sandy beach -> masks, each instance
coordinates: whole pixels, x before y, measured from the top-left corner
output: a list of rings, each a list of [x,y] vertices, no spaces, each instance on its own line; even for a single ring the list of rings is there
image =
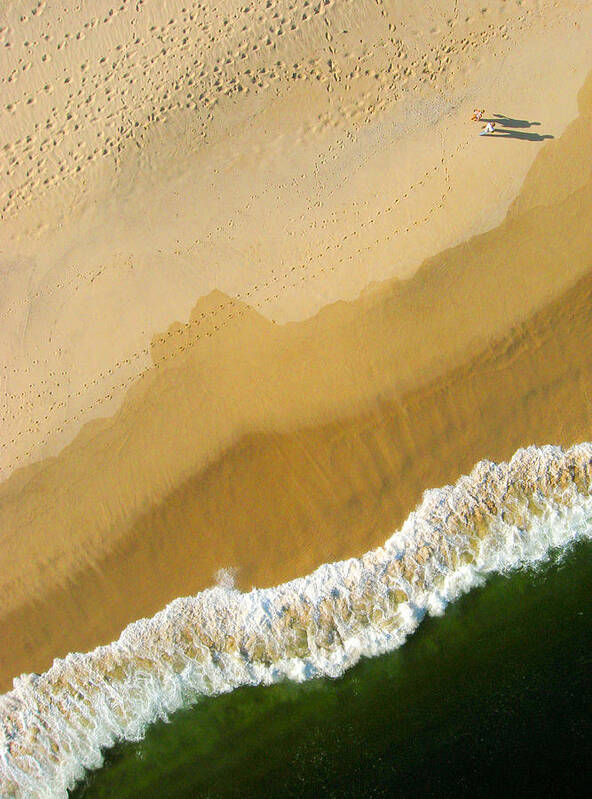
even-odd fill
[[[358,555],[381,544],[418,504],[425,490],[454,481],[481,459],[506,460],[522,445],[589,441],[592,427],[592,2],[581,1],[408,3],[368,0],[128,3],[65,7],[49,2],[6,2],[0,14],[1,149],[0,154],[0,367],[2,371],[2,439],[0,443],[0,626],[0,690],[23,672],[43,672],[58,657],[110,642],[131,622],[215,583],[219,569],[231,570],[240,589],[275,585],[337,559]],[[499,125],[496,134],[482,138],[470,115],[477,106]]]

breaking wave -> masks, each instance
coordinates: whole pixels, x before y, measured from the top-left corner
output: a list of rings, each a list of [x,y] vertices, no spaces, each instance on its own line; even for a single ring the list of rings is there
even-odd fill
[[[85,654],[70,654],[41,675],[24,675],[14,681],[14,690],[0,697],[0,794],[4,797],[64,797],[86,770],[102,766],[102,751],[121,739],[140,740],[148,724],[203,696],[228,692],[239,686],[326,676],[337,677],[363,657],[376,655],[400,647],[426,614],[442,614],[447,604],[484,581],[489,573],[504,572],[543,561],[553,549],[564,549],[579,539],[592,538],[592,444],[584,443],[566,451],[553,447],[520,449],[508,463],[481,462],[455,485],[426,492],[420,506],[382,547],[355,559],[323,565],[312,574],[277,587],[243,594],[233,588],[231,578],[193,597],[177,599],[152,618],[139,620],[125,628],[118,641]]]

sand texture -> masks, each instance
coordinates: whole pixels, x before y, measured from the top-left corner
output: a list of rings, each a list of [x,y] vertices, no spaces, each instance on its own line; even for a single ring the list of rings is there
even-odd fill
[[[7,646],[0,648],[0,689],[22,671],[43,671],[56,656],[106,643],[133,619],[152,614],[173,598],[211,585],[219,568],[235,569],[239,587],[271,585],[379,545],[416,505],[425,489],[454,480],[481,458],[508,459],[520,445],[588,441],[592,425],[592,77],[592,2],[352,2],[103,3],[81,5],[7,2],[0,13],[1,146],[0,298],[2,405],[0,512],[0,621]],[[477,105],[504,130],[483,138],[469,116]]]

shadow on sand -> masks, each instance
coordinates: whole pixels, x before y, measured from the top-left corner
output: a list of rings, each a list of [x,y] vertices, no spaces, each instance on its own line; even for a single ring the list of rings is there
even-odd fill
[[[541,122],[524,120],[514,118],[501,114],[493,114],[492,118],[481,120],[485,123],[490,122],[494,122],[499,125],[508,128],[528,128],[541,125]]]
[[[515,139],[529,141],[541,141],[555,138],[550,134],[542,134],[527,132],[519,129],[529,128],[541,125],[539,121],[531,121],[510,117],[506,115],[496,113],[489,118],[480,120],[484,123],[492,122],[496,124],[496,128],[493,133],[484,135],[485,137],[494,138]]]
[[[530,141],[542,141],[548,139],[554,139],[554,136],[550,134],[543,135],[535,133],[528,133],[528,132],[496,128],[496,129],[492,134],[488,134],[489,138],[506,139],[516,139]]]

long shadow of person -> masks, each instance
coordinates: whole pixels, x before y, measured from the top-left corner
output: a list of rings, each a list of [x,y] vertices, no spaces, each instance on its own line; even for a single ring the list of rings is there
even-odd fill
[[[531,141],[541,141],[549,139],[554,139],[554,135],[548,134],[544,135],[536,133],[530,133],[523,131],[496,128],[492,134],[489,134],[489,138],[503,139],[515,139]]]
[[[508,128],[528,128],[541,125],[541,123],[537,121],[531,121],[513,118],[502,114],[493,114],[492,119],[485,119],[482,121],[486,123],[490,121],[494,122],[498,125]]]
[[[537,121],[532,121],[514,118],[502,114],[494,113],[491,118],[481,120],[485,123],[491,123],[495,125],[495,130],[488,132],[489,137],[512,139],[531,141],[540,141],[555,138],[549,134],[544,135],[532,132],[525,132],[519,128],[529,128],[542,125]]]

